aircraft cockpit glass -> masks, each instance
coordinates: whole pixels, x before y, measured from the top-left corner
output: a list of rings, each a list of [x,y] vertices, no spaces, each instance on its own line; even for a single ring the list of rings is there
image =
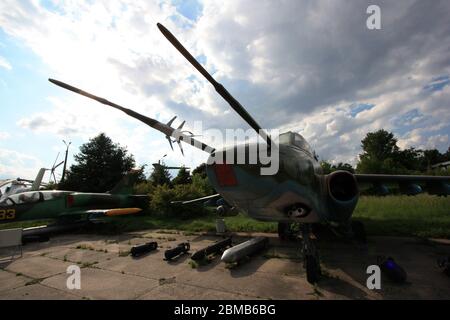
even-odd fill
[[[282,144],[287,145],[291,144],[291,138],[292,134],[291,132],[287,132],[287,133],[280,134],[278,140],[279,144]]]
[[[311,153],[312,153],[312,149],[311,148],[304,138],[299,134],[298,133],[294,133],[294,145],[298,147]]]
[[[310,153],[313,154],[313,151],[309,144],[306,141],[300,134],[292,132],[288,132],[279,135],[279,144],[291,145],[297,147]]]
[[[40,193],[38,192],[24,192],[26,193],[15,194],[10,196],[8,199],[12,200],[15,204],[24,204],[35,203],[39,201],[40,201]]]

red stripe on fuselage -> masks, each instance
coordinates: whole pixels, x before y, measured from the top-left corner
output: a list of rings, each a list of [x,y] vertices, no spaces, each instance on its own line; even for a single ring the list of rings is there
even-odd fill
[[[214,164],[214,169],[219,185],[219,186],[223,187],[230,186],[236,186],[237,184],[237,180],[233,169],[231,165],[227,164],[223,163],[225,164]]]

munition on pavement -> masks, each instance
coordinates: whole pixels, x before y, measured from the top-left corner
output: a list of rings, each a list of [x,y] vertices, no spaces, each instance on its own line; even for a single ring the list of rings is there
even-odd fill
[[[186,242],[187,243],[182,243],[178,244],[176,248],[166,250],[164,254],[165,258],[165,260],[170,260],[182,254],[183,254],[187,253],[190,249],[190,244]]]
[[[148,243],[141,245],[135,246],[131,248],[130,252],[133,257],[137,257],[149,252],[152,251],[156,250],[158,246],[157,243],[158,242],[148,242]]]
[[[267,237],[256,237],[226,250],[224,252],[221,258],[222,261],[226,263],[232,263],[237,262],[248,256],[257,252],[267,247],[269,241]]]
[[[192,255],[191,258],[192,260],[197,261],[204,259],[206,257],[211,254],[216,253],[223,249],[231,246],[232,245],[232,241],[231,237],[217,242],[214,244],[203,249],[199,250]]]

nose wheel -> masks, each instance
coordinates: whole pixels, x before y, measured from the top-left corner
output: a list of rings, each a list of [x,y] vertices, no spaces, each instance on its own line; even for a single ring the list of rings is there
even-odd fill
[[[322,275],[321,270],[319,257],[318,250],[313,239],[311,239],[311,235],[312,231],[311,224],[304,224],[284,222],[278,222],[278,233],[280,240],[297,240],[300,233],[302,236],[301,248],[301,252],[303,259],[303,266],[306,271],[307,277],[307,281],[312,284],[317,283]]]
[[[311,238],[311,228],[310,224],[301,224],[302,240],[302,246],[301,250],[303,258],[303,265],[306,271],[307,275],[307,280],[309,283],[314,284],[318,282],[321,276],[321,271],[320,262],[319,258],[318,251],[314,242]]]

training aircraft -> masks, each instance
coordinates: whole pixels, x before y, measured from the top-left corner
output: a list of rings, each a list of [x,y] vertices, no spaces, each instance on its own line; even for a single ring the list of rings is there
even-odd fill
[[[139,213],[148,201],[148,196],[144,195],[132,195],[132,188],[137,176],[137,171],[135,170],[127,174],[111,191],[104,193],[90,193],[56,190],[29,191],[11,195],[0,202],[0,223],[28,220],[34,220],[55,219],[60,223],[70,223],[82,220],[86,221],[95,222],[104,217]]]
[[[303,259],[307,274],[307,280],[311,283],[317,282],[321,274],[317,249],[311,238],[311,225],[320,223],[343,231],[347,236],[365,238],[362,224],[353,223],[351,218],[359,197],[360,185],[369,184],[385,192],[387,183],[396,183],[402,193],[413,195],[423,192],[422,185],[429,194],[442,195],[450,195],[450,177],[434,176],[383,175],[363,174],[355,174],[345,171],[338,171],[325,175],[312,148],[302,136],[295,132],[286,132],[279,135],[278,144],[272,147],[272,139],[249,114],[244,108],[222,85],[216,81],[165,27],[158,23],[158,27],[163,34],[180,53],[213,85],[215,89],[229,104],[264,140],[262,144],[246,143],[217,150],[170,126],[106,100],[54,79],[49,79],[52,83],[122,111],[167,135],[210,153],[206,169],[210,183],[218,193],[214,195],[184,202],[189,203],[196,201],[213,201],[217,200],[217,204],[222,203],[222,213],[237,212],[236,208],[247,213],[251,217],[258,220],[279,222],[279,237],[284,238],[289,236],[290,225],[298,222],[302,236],[302,247]],[[264,145],[272,152],[279,152],[279,171],[273,175],[261,175],[260,170],[264,166],[261,162],[238,164],[234,161],[227,160],[223,163],[216,162],[215,159],[227,159],[218,155],[237,154],[238,149],[246,152],[245,159],[249,159],[249,152]]]

